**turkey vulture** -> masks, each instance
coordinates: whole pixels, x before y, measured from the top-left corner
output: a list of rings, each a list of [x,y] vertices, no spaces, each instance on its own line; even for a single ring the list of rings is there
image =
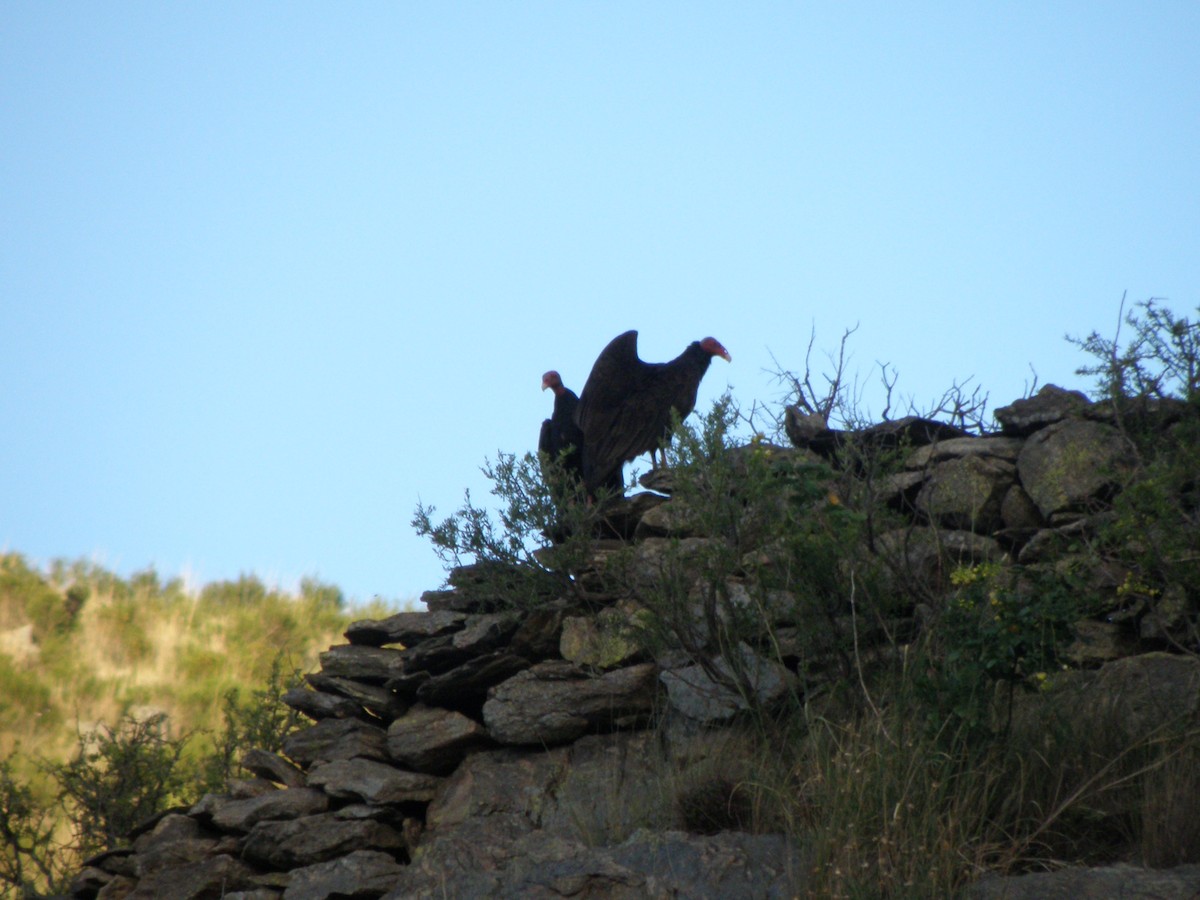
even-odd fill
[[[613,339],[598,357],[583,389],[576,416],[583,440],[582,470],[585,487],[591,496],[599,486],[623,490],[622,464],[646,452],[653,453],[669,435],[672,408],[683,418],[694,409],[699,384],[715,355],[731,361],[729,353],[716,339],[709,337],[692,343],[675,359],[666,363],[645,363],[637,355],[637,331],[631,330]]]
[[[563,469],[577,479],[581,477],[582,434],[575,421],[579,400],[576,394],[564,386],[558,372],[553,370],[545,373],[542,380],[542,389],[553,389],[555,396],[552,417],[542,422],[538,446],[539,451],[555,462],[560,463]],[[565,456],[559,455],[568,450]]]

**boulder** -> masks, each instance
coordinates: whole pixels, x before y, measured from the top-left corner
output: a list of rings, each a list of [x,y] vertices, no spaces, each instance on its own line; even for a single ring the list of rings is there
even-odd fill
[[[405,870],[390,854],[371,850],[356,850],[340,858],[293,870],[290,874],[289,884],[283,894],[283,900],[354,900],[358,898],[373,900],[394,887]]]
[[[245,752],[241,759],[241,764],[244,769],[258,776],[287,787],[303,787],[305,782],[303,772],[290,762],[276,754],[260,749],[252,749]]]
[[[415,771],[436,774],[447,774],[459,764],[468,751],[487,741],[487,732],[482,724],[458,712],[433,707],[415,706],[402,718],[395,721],[389,726],[387,734],[387,750],[393,760]]]
[[[513,747],[474,753],[451,775],[427,811],[427,823],[435,834],[474,821],[514,816],[533,828],[593,844],[620,841],[640,827],[652,824],[668,825],[672,813],[664,785],[664,757],[658,736],[646,731],[588,735],[572,744],[544,751]]]
[[[1046,520],[1062,513],[1086,512],[1113,495],[1133,463],[1132,451],[1127,441],[1115,427],[1089,420],[1068,419],[1042,429],[1026,440],[1017,463],[1021,484]]]
[[[1100,742],[1104,747],[1127,746],[1172,725],[1182,728],[1200,722],[1200,658],[1153,652],[1109,662],[1094,670],[1074,670],[1054,674],[1043,693],[1019,696],[1017,705],[1021,716],[1013,719],[1024,727],[1039,730],[1048,727],[1045,722],[1061,722],[1083,741]]]
[[[905,461],[905,468],[923,470],[934,464],[948,460],[974,456],[995,458],[1011,463],[1016,463],[1023,441],[1018,438],[999,436],[984,436],[947,439],[921,447],[909,454]]]
[[[404,672],[404,658],[401,651],[395,649],[356,645],[338,645],[320,654],[321,673],[326,676],[339,677],[382,686],[388,679]]]
[[[228,854],[221,854],[194,861],[159,869],[140,879],[135,889],[125,895],[130,900],[158,900],[169,897],[173,900],[203,900],[226,896],[228,891],[251,890],[257,888],[254,870],[244,862]]]
[[[329,807],[328,797],[320,791],[307,788],[278,789],[269,794],[253,798],[223,803],[211,811],[212,823],[224,831],[245,833],[262,820],[293,819],[325,811]]]
[[[1044,521],[1037,506],[1022,487],[1018,484],[1012,484],[1006,492],[1002,501],[1000,513],[1002,522],[1006,529],[1037,529],[1043,525]]]
[[[400,644],[407,647],[414,646],[424,640],[459,630],[466,618],[466,614],[450,610],[404,611],[380,620],[360,620],[351,624],[344,634],[350,643],[377,647],[387,644]]]
[[[399,883],[383,900],[446,896],[503,898],[509,900],[560,900],[564,897],[633,900],[674,897],[714,900],[737,897],[773,900],[803,896],[806,866],[782,835],[753,835],[731,831],[703,837],[680,832],[638,831],[618,845],[596,847],[565,838],[533,833],[518,834],[510,843],[498,844],[492,833],[480,834],[463,826],[424,845],[419,859],[404,872]]]
[[[641,607],[628,602],[617,607],[603,609],[597,615],[568,617],[564,619],[559,650],[563,659],[598,670],[612,669],[638,661],[645,657],[645,650],[633,631],[637,616],[645,614]]]
[[[427,802],[432,799],[441,779],[433,775],[406,771],[381,762],[361,758],[335,761],[313,768],[308,775],[308,784],[335,798],[360,800],[373,805],[395,804],[413,802]]]
[[[250,862],[284,871],[335,859],[359,850],[377,850],[393,854],[407,854],[407,843],[402,833],[389,825],[370,819],[343,819],[335,813],[324,813],[298,819],[279,822],[260,822],[251,830],[244,844],[243,857]],[[165,892],[158,897],[175,896]]]
[[[1001,425],[1002,435],[1019,437],[1029,435],[1042,428],[1060,421],[1068,417],[1081,414],[1091,403],[1081,391],[1068,391],[1053,385],[1045,385],[1035,396],[1018,400],[1007,406],[994,410],[994,416]]]
[[[1007,561],[1008,557],[998,542],[990,537],[960,530],[946,530],[929,527],[913,527],[887,531],[876,539],[876,550],[887,563],[896,578],[921,582],[934,586],[946,584],[950,573],[959,567],[994,561],[999,562]]]
[[[290,758],[306,768],[318,760],[329,761],[359,757],[386,761],[386,734],[383,728],[353,719],[325,719],[290,735],[283,741],[283,751]]]
[[[385,685],[366,683],[348,678],[332,676],[324,673],[305,675],[305,680],[319,693],[345,698],[352,706],[346,707],[339,703],[336,708],[340,717],[347,717],[341,713],[347,708],[357,710],[350,714],[367,719],[371,718],[365,711],[381,717],[391,718],[402,713],[406,707],[405,702]],[[294,701],[302,701],[303,698],[296,697],[294,691],[289,691],[288,696]],[[310,716],[314,718],[321,718],[324,716]],[[308,710],[299,710],[307,714]]]
[[[290,708],[315,721],[327,718],[352,718],[362,716],[363,706],[359,703],[336,694],[296,687],[288,690],[282,697],[282,702]]]
[[[1190,865],[1164,870],[1146,869],[1128,865],[1093,868],[1072,867],[1053,872],[1042,872],[1010,877],[992,876],[982,879],[966,891],[965,896],[971,900],[1109,900],[1114,897],[1123,900],[1192,900],[1200,895],[1200,865]]]
[[[677,669],[663,671],[659,677],[666,688],[670,706],[693,721],[709,724],[726,722],[735,715],[752,707],[771,707],[796,688],[796,677],[780,664],[761,657],[743,643],[738,648],[738,657],[732,661],[723,656],[714,656],[704,665],[696,664]]]
[[[547,661],[522,672],[492,689],[483,709],[484,722],[491,737],[504,744],[555,744],[576,739],[589,731],[626,727],[643,723],[651,713],[656,693],[657,667],[650,662],[619,669],[594,677],[575,664],[565,661]]]
[[[530,661],[505,649],[493,651],[471,659],[448,671],[431,677],[420,684],[415,693],[416,699],[425,705],[438,705],[475,714],[485,699],[489,688],[502,682],[531,665]]]
[[[1015,468],[1010,462],[984,455],[965,455],[936,463],[918,494],[915,503],[917,510],[934,522],[945,528],[971,531],[981,534],[991,534],[1003,525],[1001,510],[1004,497],[1015,480]]]

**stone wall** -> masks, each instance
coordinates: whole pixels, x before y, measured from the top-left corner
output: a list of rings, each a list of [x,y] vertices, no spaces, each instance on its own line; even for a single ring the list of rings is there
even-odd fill
[[[663,768],[703,759],[717,732],[696,732],[735,718],[746,701],[724,685],[714,661],[648,654],[620,626],[636,612],[636,597],[592,594],[587,610],[566,597],[527,611],[495,611],[470,567],[452,573],[451,589],[426,593],[427,610],[355,623],[286,702],[313,722],[288,738],[281,756],[250,749],[243,764],[253,777],[145,824],[127,847],[90,860],[74,882],[71,897],[319,899],[339,897],[790,897],[804,894],[805,862],[782,836],[727,830],[705,835],[673,830],[677,819],[662,791]],[[935,423],[911,418],[852,435],[833,433],[819,421],[788,411],[789,453],[827,455],[848,442],[880,442],[904,449],[905,467],[882,487],[888,502],[912,516],[903,541],[893,543],[906,568],[936,581],[947,564],[1010,560],[1028,564],[1059,558],[1065,546],[1099,528],[1121,475],[1135,460],[1110,414],[1081,395],[1051,387],[998,411],[1000,434],[974,438]],[[1160,665],[1162,653],[1119,659],[1181,633],[1188,611],[1148,608],[1126,618],[1101,617],[1080,627],[1075,657],[1094,683],[1105,680],[1105,664],[1128,667],[1116,681],[1142,680],[1145,697],[1164,699],[1174,709],[1200,705],[1200,672],[1189,657]],[[643,495],[624,502],[622,532],[649,559],[657,542],[705,540],[687,532],[686,513],[658,495]],[[763,703],[794,688],[795,673],[746,647],[743,662]],[[693,727],[651,727],[665,716]],[[1122,874],[1123,896],[1141,896]],[[981,896],[1002,896],[992,881]]]

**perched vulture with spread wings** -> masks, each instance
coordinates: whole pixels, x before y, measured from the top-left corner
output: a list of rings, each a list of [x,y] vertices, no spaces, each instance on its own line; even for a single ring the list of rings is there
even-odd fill
[[[653,453],[669,437],[672,408],[685,418],[694,408],[699,384],[715,355],[731,361],[730,355],[716,339],[709,337],[692,343],[675,359],[666,363],[645,363],[637,355],[637,331],[631,330],[613,339],[597,358],[580,397],[576,418],[583,440],[582,471],[585,486],[590,496],[600,487],[623,491],[622,464],[645,452]]]
[[[564,386],[558,372],[553,370],[545,373],[542,380],[542,390],[552,389],[555,396],[552,416],[542,422],[538,446],[539,451],[555,462],[560,462],[564,471],[579,479],[582,473],[581,455],[583,443],[582,434],[575,420],[579,400],[576,394]],[[564,450],[568,452],[559,459]]]

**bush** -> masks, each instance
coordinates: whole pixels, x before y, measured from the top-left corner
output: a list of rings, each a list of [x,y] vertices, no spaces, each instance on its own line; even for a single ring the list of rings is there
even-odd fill
[[[83,858],[122,845],[134,827],[154,814],[185,798],[186,784],[179,763],[186,739],[169,737],[166,715],[159,713],[140,719],[126,712],[114,726],[102,725],[95,731],[79,734],[77,753],[68,763],[50,766],[50,771],[60,788],[60,801],[71,811],[76,849]]]
[[[460,507],[450,516],[436,523],[436,507],[418,503],[411,522],[418,535],[428,538],[453,578],[455,570],[472,563],[482,575],[484,589],[496,607],[527,609],[564,594],[578,594],[573,575],[590,558],[593,541],[602,520],[606,497],[599,497],[594,505],[586,502],[581,485],[569,479],[553,461],[541,460],[529,453],[520,456],[499,451],[496,462],[486,461],[481,471],[492,484],[491,492],[501,503],[496,509],[475,505],[468,490]]]

